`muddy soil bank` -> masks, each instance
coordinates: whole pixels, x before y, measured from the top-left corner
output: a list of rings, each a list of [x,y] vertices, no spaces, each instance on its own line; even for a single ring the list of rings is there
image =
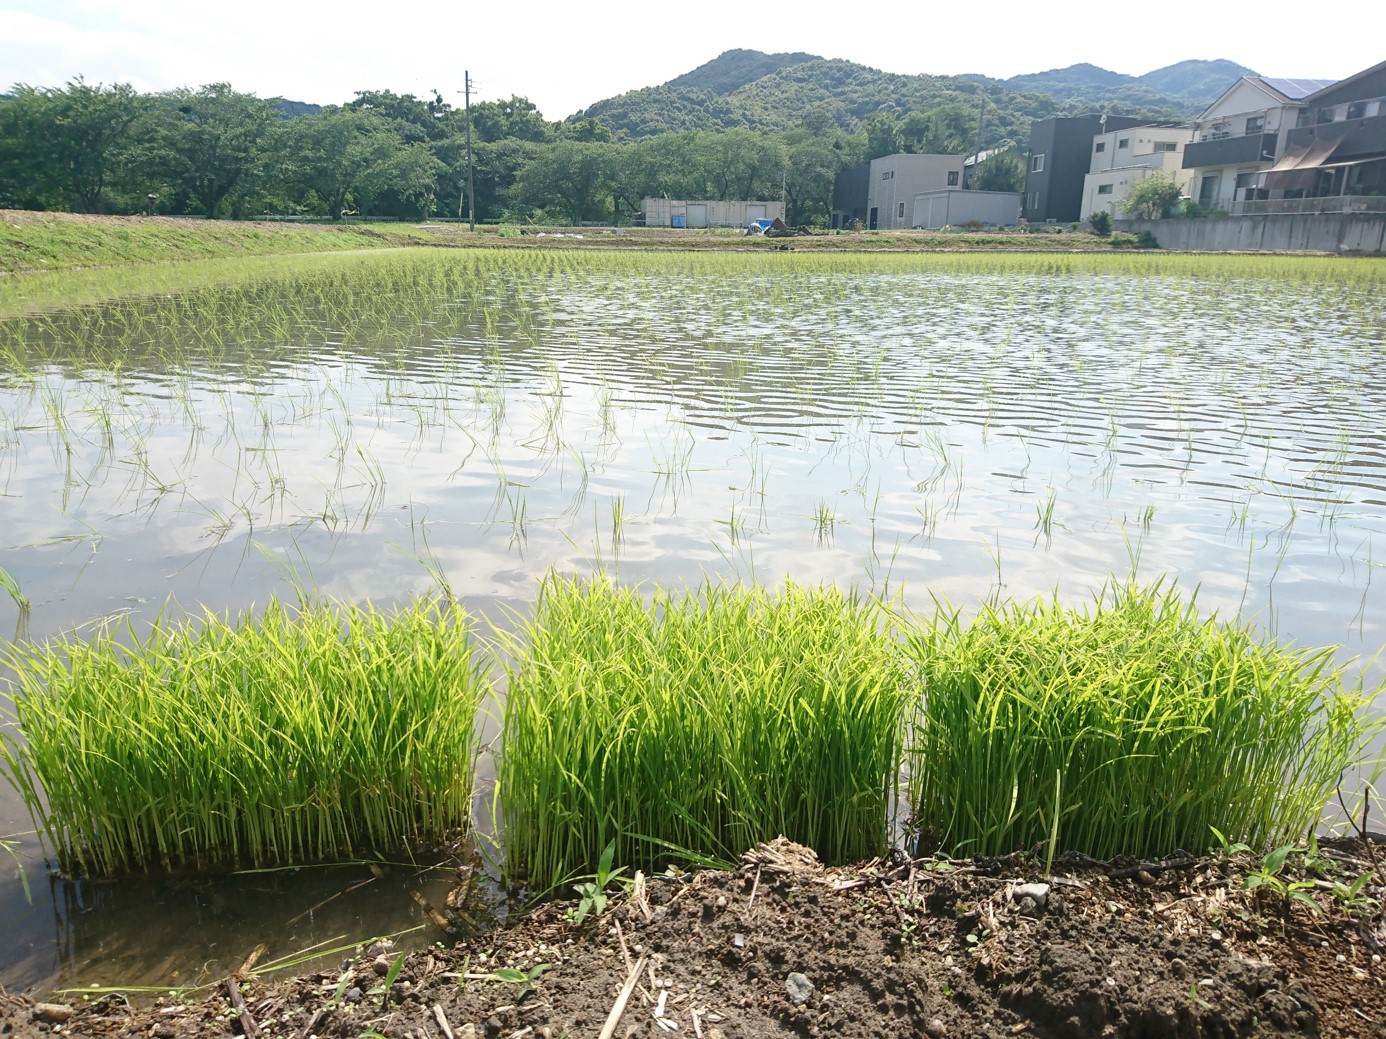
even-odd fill
[[[1358,840],[1327,845],[1311,856],[1293,854],[1280,872],[1250,891],[1243,886],[1259,865],[1248,858],[1177,856],[1157,862],[1062,859],[1046,877],[1043,862],[1024,856],[972,861],[919,860],[823,869],[809,850],[779,840],[748,853],[740,870],[642,878],[579,927],[572,922],[573,903],[547,904],[512,928],[402,957],[377,944],[329,971],[276,981],[234,979],[211,990],[132,1005],[116,995],[97,998],[0,996],[0,1035],[123,1037],[386,1037],[390,1039],[593,1036],[684,1036],[724,1039],[758,1036],[1131,1037],[1386,1036],[1385,928],[1377,849]]]

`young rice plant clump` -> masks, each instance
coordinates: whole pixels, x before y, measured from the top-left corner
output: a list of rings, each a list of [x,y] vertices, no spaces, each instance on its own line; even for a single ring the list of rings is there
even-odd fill
[[[1093,609],[1076,612],[1053,602],[989,606],[967,627],[946,608],[909,638],[924,679],[926,703],[914,727],[911,803],[925,839],[945,848],[990,855],[1046,844],[1052,853],[1074,850],[1105,858],[1118,854],[1161,855],[1177,848],[1202,849],[1214,828],[1253,847],[1271,847],[1299,837],[1315,822],[1345,767],[1359,759],[1372,727],[1363,714],[1371,698],[1347,687],[1330,650],[1302,651],[1263,641],[1246,626],[1198,618],[1194,603],[1158,587],[1114,587]]]
[[[230,623],[208,613],[199,624],[158,622],[146,636],[107,626],[89,641],[63,640],[39,646],[11,646],[2,662],[13,670],[13,710],[23,738],[8,725],[0,729],[0,773],[15,786],[64,865],[101,873],[127,869],[302,862],[349,854],[364,847],[386,849],[462,827],[469,816],[474,759],[474,720],[484,691],[469,648],[467,617],[456,603],[417,602],[388,615],[371,608],[312,603],[293,609],[272,600],[262,616]]]
[[[504,711],[498,775],[507,869],[541,892],[593,869],[608,842],[616,841],[615,862],[649,868],[670,850],[691,858],[734,859],[747,848],[781,834],[816,849],[827,862],[855,861],[886,851],[907,701],[896,648],[875,605],[833,589],[708,586],[700,594],[659,592],[648,605],[637,590],[550,577],[543,586],[533,621],[515,650]]]

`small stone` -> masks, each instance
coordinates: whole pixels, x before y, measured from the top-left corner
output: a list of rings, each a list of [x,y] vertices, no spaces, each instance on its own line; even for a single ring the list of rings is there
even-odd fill
[[[66,1022],[72,1018],[74,1010],[70,1005],[53,1003],[38,1003],[34,1008],[34,1016],[41,1021],[58,1024]]]
[[[359,987],[353,986],[345,993],[344,998],[346,1002],[355,1004],[360,1002],[363,995],[362,991]]]
[[[713,1027],[706,1033],[707,1039],[726,1039],[725,1034],[719,1028]]]
[[[736,948],[744,948],[745,944],[745,939],[743,934],[739,932],[733,934],[732,943]]]
[[[945,1023],[941,1018],[935,1017],[929,1021],[925,1028],[926,1033],[933,1039],[944,1039],[947,1035],[947,1029]]]
[[[1050,885],[1042,883],[1029,883],[1017,885],[1012,889],[1011,898],[1020,904],[1022,912],[1028,911],[1034,913],[1042,912],[1046,906],[1050,891]],[[1029,905],[1025,905],[1028,899]]]
[[[797,1006],[802,1006],[811,998],[814,992],[814,985],[806,976],[798,972],[792,972],[787,975],[785,982],[786,993],[791,1003]]]
[[[1170,961],[1170,971],[1176,980],[1182,980],[1187,977],[1188,971],[1187,965],[1181,958],[1176,958]]]
[[[497,1016],[490,1016],[484,1024],[487,1035],[497,1035],[501,1032],[504,1026],[502,1020]]]
[[[715,903],[718,908],[725,908],[727,904],[727,899],[725,895],[719,895]]]
[[[454,1030],[455,1039],[475,1039],[476,1029],[473,1023],[468,1022],[460,1028]]]
[[[391,964],[389,958],[383,955],[376,957],[372,964],[372,968],[377,975],[383,977],[389,972]]]

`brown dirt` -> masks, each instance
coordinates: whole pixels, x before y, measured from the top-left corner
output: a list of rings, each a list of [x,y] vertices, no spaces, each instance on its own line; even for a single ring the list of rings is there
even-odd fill
[[[799,846],[776,842],[749,853],[741,870],[643,879],[580,928],[571,922],[572,904],[548,904],[509,929],[407,956],[387,995],[382,987],[395,956],[375,946],[336,969],[279,981],[241,981],[245,1014],[234,1011],[228,988],[132,1008],[119,996],[48,1009],[23,996],[0,996],[0,1036],[184,1037],[253,1035],[295,1037],[598,1037],[628,983],[631,991],[612,1036],[689,1036],[715,1039],[759,1036],[1106,1037],[1165,1039],[1279,1036],[1386,1037],[1386,997],[1379,945],[1386,937],[1379,885],[1368,885],[1354,906],[1333,893],[1333,885],[1370,871],[1372,849],[1354,841],[1325,847],[1313,873],[1294,855],[1279,884],[1243,891],[1250,861],[1183,857],[1147,863],[1062,860],[1039,902],[1023,884],[1041,881],[1044,864],[1023,856],[977,861],[920,860],[827,870]],[[505,968],[526,972],[547,963],[531,991],[494,975]],[[786,983],[793,972],[813,986],[797,1004]],[[1284,884],[1303,882],[1304,900],[1286,897]]]

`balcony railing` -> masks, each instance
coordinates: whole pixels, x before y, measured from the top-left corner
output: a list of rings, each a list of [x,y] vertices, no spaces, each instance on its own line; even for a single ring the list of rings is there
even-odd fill
[[[1214,140],[1191,142],[1185,146],[1182,164],[1184,169],[1273,161],[1276,153],[1276,133],[1255,133],[1249,135],[1231,136]]]
[[[1241,200],[1233,202],[1228,206],[1228,214],[1234,216],[1265,215],[1368,213],[1386,213],[1386,196],[1361,196],[1348,195],[1309,198],[1258,200]]]

